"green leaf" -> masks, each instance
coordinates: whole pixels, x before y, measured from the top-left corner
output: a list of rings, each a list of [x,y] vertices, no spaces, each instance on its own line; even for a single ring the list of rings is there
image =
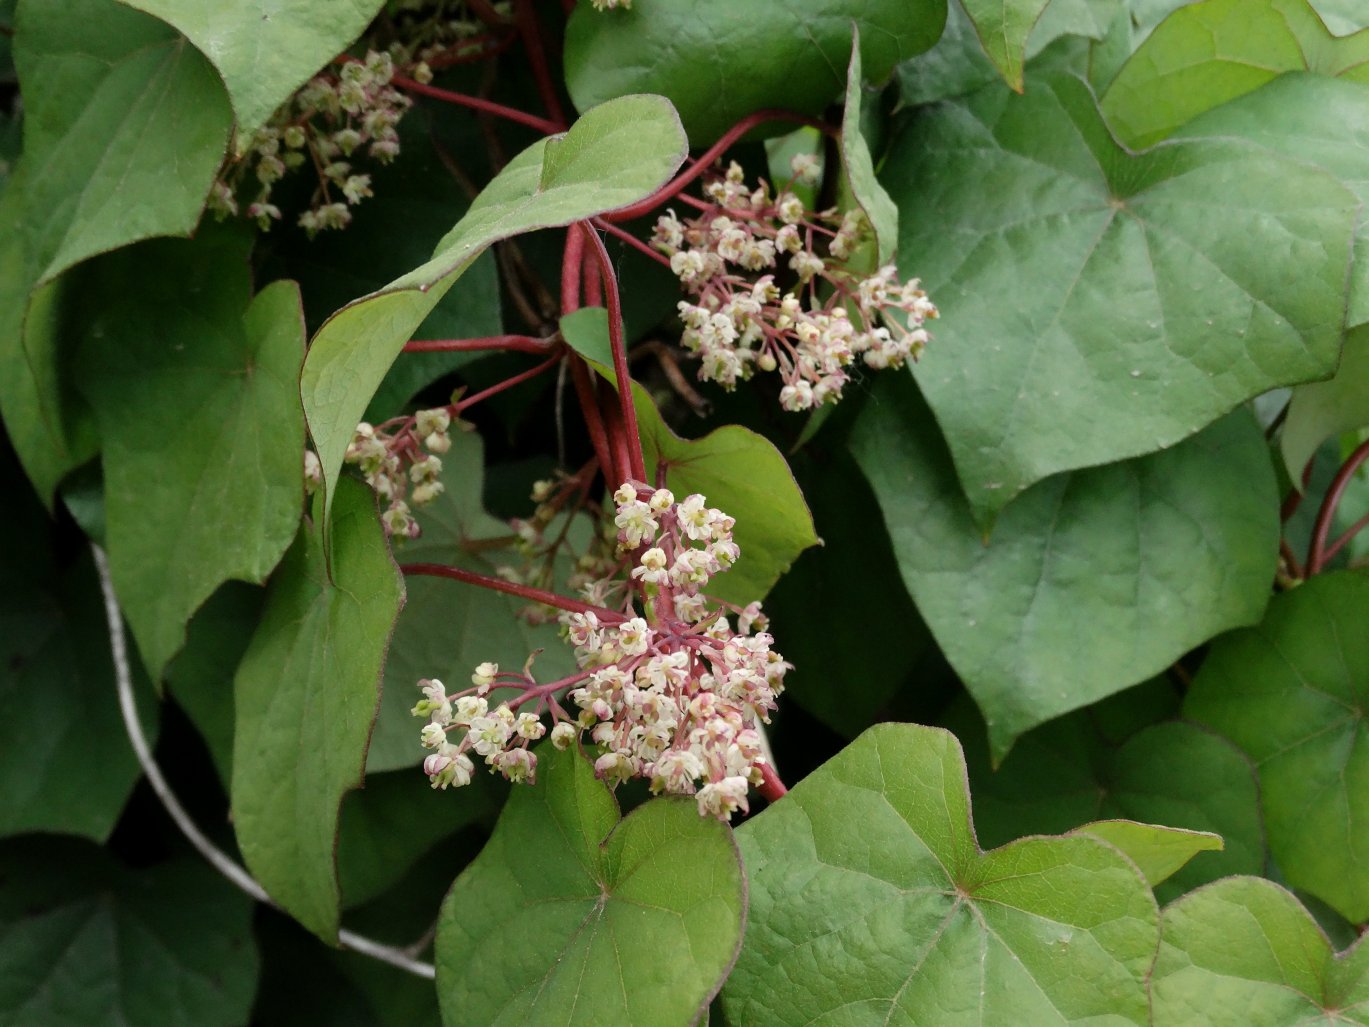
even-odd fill
[[[1085,824],[1074,832],[1097,838],[1119,849],[1134,862],[1152,888],[1171,877],[1201,852],[1222,850],[1224,842],[1218,834],[1149,824],[1126,820],[1107,820]]]
[[[114,581],[149,673],[156,679],[183,643],[189,616],[227,579],[263,582],[294,538],[302,509],[304,428],[296,383],[304,348],[304,329],[297,286],[276,281],[252,298],[247,258],[252,237],[234,232],[189,241],[156,241],[99,262],[81,284],[91,310],[77,361],[76,382],[93,409],[101,431],[108,552]]]
[[[986,543],[958,489],[950,458],[913,383],[905,377],[890,379],[863,412],[852,438],[853,453],[877,495],[906,585],[929,627],[985,715],[995,759],[1001,759],[1017,736],[1029,728],[1144,680],[1217,632],[1259,620],[1274,572],[1278,545],[1277,488],[1262,435],[1250,414],[1240,411],[1174,448],[1137,460],[1051,478],[1032,489],[1006,510]]]
[[[240,849],[251,872],[285,910],[329,943],[336,939],[339,898],[334,859],[340,803],[345,792],[360,784],[369,734],[379,701],[379,683],[389,637],[403,598],[403,581],[389,555],[370,490],[350,480],[339,488],[330,578],[318,525],[305,523],[272,582],[263,618],[235,679],[236,720],[233,756],[232,796],[233,818]]]
[[[1133,865],[1111,846],[1085,836],[1025,839],[986,853],[975,842],[963,761],[955,738],[946,731],[913,725],[883,725],[873,728],[737,832],[751,887],[746,944],[723,993],[729,1022],[762,1025],[829,1023],[1029,1024],[1148,1021],[1145,981],[1158,939],[1154,899]]]
[[[179,30],[213,62],[225,84],[236,115],[240,147],[249,146],[252,135],[295,90],[358,38],[384,4],[384,0],[314,0],[285,4],[277,0],[233,0],[211,4],[187,3],[183,0],[119,0],[158,17]]]
[[[1022,98],[992,86],[960,101],[941,104],[908,124],[885,163],[884,177],[902,213],[899,254],[905,277],[920,276],[943,314],[916,374],[946,436],[978,523],[985,524],[1030,484],[1057,472],[1107,463],[1169,447],[1261,391],[1330,375],[1338,357],[1357,198],[1324,172],[1231,140],[1195,140],[1166,144],[1142,154],[1127,154],[1108,135],[1085,83],[1059,74],[1034,82]]]
[[[1153,1023],[1158,1027],[1175,1027],[1197,1023],[1221,1027],[1235,1027],[1257,1023],[1271,1027],[1318,1024],[1365,1023],[1364,1010],[1369,1004],[1369,945],[1358,944],[1338,956],[1317,923],[1293,896],[1272,882],[1249,877],[1225,879],[1176,901],[1163,911],[1163,939],[1152,979]]]
[[[31,293],[80,261],[140,239],[162,235],[187,235],[193,230],[225,150],[232,119],[227,98],[211,66],[188,43],[157,20],[108,0],[74,0],[63,4],[24,0],[17,12],[15,51],[25,101],[24,152],[0,199],[0,411],[26,470],[46,502],[62,476],[90,456],[94,447],[73,428],[56,356],[56,335],[37,310],[27,314]]]
[[[368,752],[367,769],[369,773],[417,766],[427,754],[418,741],[422,722],[409,712],[420,697],[416,684],[422,678],[438,678],[450,683],[466,681],[477,664],[490,660],[506,667],[521,667],[531,653],[541,650],[534,667],[539,680],[554,680],[576,670],[571,647],[562,640],[557,623],[531,625],[519,614],[529,605],[522,600],[475,586],[427,576],[414,576],[406,581],[408,599],[396,625],[394,638],[386,665],[381,705]],[[484,487],[483,445],[479,435],[453,432],[451,450],[442,456],[445,491],[434,503],[417,511],[423,533],[418,540],[404,543],[397,556],[405,563],[429,562],[459,567],[494,577],[502,565],[520,566],[510,525],[486,513],[481,503]]]
[[[1217,640],[1185,700],[1185,715],[1216,729],[1242,748],[1257,766],[1271,851],[1289,885],[1312,892],[1354,923],[1369,917],[1369,787],[1369,726],[1363,713],[1369,702],[1369,636],[1363,629],[1369,614],[1369,575],[1346,572],[1321,575],[1274,599],[1262,624]]]
[[[665,467],[667,486],[680,497],[696,492],[737,521],[733,535],[742,555],[733,567],[710,584],[710,596],[741,605],[763,598],[802,551],[818,542],[811,515],[783,455],[765,437],[738,425],[723,426],[696,440],[683,440],[669,429],[647,392],[634,382],[633,395],[649,480],[655,481],[658,468]],[[587,306],[561,319],[561,332],[568,345],[587,358],[603,376],[613,382],[606,310]]]
[[[864,38],[860,48],[868,79],[883,82],[897,63],[930,48],[938,39],[945,21],[946,0],[838,0],[819,11],[793,0],[768,5],[762,17],[751,7],[724,0],[654,0],[653,4],[603,13],[578,4],[567,24],[564,61],[567,86],[575,105],[582,110],[612,98],[639,92],[662,93],[675,105],[695,147],[708,145],[742,117],[765,107],[816,115],[842,94],[853,20]]]
[[[0,505],[0,529],[11,542],[0,548],[0,668],[0,819],[0,835],[39,832],[78,834],[100,841],[109,836],[141,772],[125,733],[115,693],[109,641],[98,580],[88,553],[71,567],[60,569],[52,551],[53,528],[15,470],[6,467],[5,503]],[[153,703],[138,702],[149,734],[155,737],[157,711]],[[138,700],[145,699],[148,690],[138,689]]]
[[[437,985],[445,1023],[543,1025],[688,1024],[700,1021],[741,945],[747,886],[728,826],[712,818],[701,818],[691,798],[652,799],[619,822],[615,799],[576,750],[559,753],[545,745],[539,748],[538,784],[515,787],[488,846],[455,882],[440,914],[436,944]]]
[[[954,704],[942,723],[954,730],[964,746],[976,809],[976,831],[981,844],[995,846],[1024,835],[1064,833],[1092,820],[1124,818],[1221,836],[1225,848],[1195,860],[1155,889],[1162,901],[1227,875],[1265,872],[1264,834],[1254,767],[1232,744],[1203,728],[1182,721],[1144,722],[1168,713],[1170,690],[1158,682],[1117,695],[1100,704],[1051,722],[1024,735],[996,771],[991,765],[982,722],[968,703]],[[1156,708],[1141,707],[1142,696],[1154,696],[1157,688],[1165,695]],[[1108,723],[1124,710],[1122,725]]]
[[[666,100],[652,96],[628,96],[588,111],[565,134],[541,140],[515,157],[480,194],[460,222],[440,241],[432,259],[378,291],[356,301],[334,314],[314,337],[303,368],[301,388],[308,425],[318,451],[325,483],[324,521],[326,525],[346,448],[371,398],[403,346],[463,272],[492,242],[534,229],[563,225],[630,204],[648,195],[668,180],[686,156],[686,143],[677,117]]]
[[[842,162],[851,193],[865,214],[875,236],[877,264],[882,267],[892,259],[898,236],[898,211],[889,195],[876,178],[869,146],[861,129],[861,119],[863,84],[859,31],[855,31],[847,77],[840,146]]]
[[[1050,0],[961,0],[978,36],[984,51],[1010,87],[1019,93],[1024,89],[1023,68],[1028,37]]]
[[[194,1024],[198,1027],[234,1027],[247,1021],[256,985],[258,958],[251,932],[252,902],[197,858],[129,872],[92,845],[27,838],[0,846],[0,1023],[28,1027],[164,1027],[168,1024]]]
[[[1349,35],[1369,26],[1369,14],[1358,0],[1311,0],[1312,6],[1329,30],[1337,36]]]
[[[1339,371],[1330,381],[1300,386],[1293,390],[1280,439],[1280,445],[1291,482],[1300,483],[1303,469],[1324,441],[1345,432],[1369,425],[1369,324],[1362,324],[1347,334]]]
[[[1306,70],[1329,76],[1342,76],[1369,83],[1369,31],[1339,40],[1331,34],[1306,0],[1204,0],[1180,8],[1158,26],[1118,72],[1101,100],[1101,109],[1119,140],[1134,148],[1151,145],[1203,112],[1256,89],[1285,72]]]

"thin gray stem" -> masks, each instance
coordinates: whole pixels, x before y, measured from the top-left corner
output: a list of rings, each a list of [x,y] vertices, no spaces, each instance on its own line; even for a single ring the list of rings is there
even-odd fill
[[[121,611],[114,589],[106,555],[98,545],[91,545],[103,595],[120,708],[129,740],[149,784],[172,820],[195,848],[211,865],[238,888],[256,901],[279,908],[254,878],[203,834],[176,797],[155,759],[141,726],[134,701],[131,670]],[[420,977],[431,979],[435,977],[435,966],[415,958],[403,949],[384,944],[345,929],[338,932],[341,947],[372,957]]]

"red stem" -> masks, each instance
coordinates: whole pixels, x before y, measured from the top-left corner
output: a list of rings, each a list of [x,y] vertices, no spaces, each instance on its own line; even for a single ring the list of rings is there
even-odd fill
[[[592,221],[594,226],[614,236],[620,240],[632,246],[654,260],[669,268],[670,262],[668,258],[628,232],[596,216]]]
[[[646,214],[674,196],[705,172],[722,153],[748,131],[761,124],[772,121],[785,121],[816,127],[828,134],[837,134],[837,130],[820,120],[777,109],[767,109],[755,112],[741,119],[700,156],[696,163],[649,197],[632,205],[601,215],[604,220],[620,223]]]
[[[483,400],[513,387],[541,374],[555,366],[562,358],[562,354],[556,353],[540,364],[526,371],[520,373],[460,401],[453,405],[456,413],[459,414]]]
[[[632,384],[627,363],[620,293],[610,257],[602,240],[590,224],[581,221],[580,228],[598,261],[600,276],[606,288],[609,334],[623,428],[627,438],[630,477],[643,483],[646,479],[645,464],[632,394]]]
[[[1358,520],[1327,548],[1324,557],[1328,561],[1332,558],[1362,530],[1369,525],[1369,513]]]
[[[1337,507],[1354,474],[1369,458],[1369,440],[1360,444],[1342,465],[1331,484],[1316,517],[1306,563],[1306,572],[1309,577],[1320,572],[1331,554],[1326,551],[1327,536]]]
[[[587,306],[603,306],[603,283],[597,263],[592,253],[586,253],[584,259],[582,285],[583,300]]]
[[[431,70],[438,70],[459,65],[478,63],[500,54],[510,46],[516,37],[512,32],[501,36],[486,34],[469,38],[463,41],[461,49],[451,48],[448,52],[432,56],[426,62]],[[476,43],[481,45],[476,49],[470,49]]]
[[[1314,460],[1309,460],[1304,467],[1301,479],[1301,488],[1294,488],[1285,499],[1280,510],[1281,522],[1285,523],[1294,515],[1301,504],[1312,475]]]
[[[561,287],[561,307],[563,316],[578,310],[581,305],[580,294],[584,247],[584,235],[573,225],[568,229],[563,253]]]
[[[519,123],[548,135],[563,131],[560,126],[546,119],[495,102],[421,83],[402,75],[396,74],[392,76],[392,84],[405,90],[501,117]]]
[[[534,602],[551,606],[571,612],[587,613],[593,612],[602,622],[615,625],[628,620],[624,614],[547,591],[446,565],[430,563],[414,563],[400,565],[401,572],[407,575],[444,577],[496,591]]]
[[[556,338],[540,338],[522,335],[500,335],[496,336],[464,339],[424,340],[412,340],[404,346],[403,352],[467,352],[490,351],[514,351],[535,354],[544,354],[553,348],[557,342]]]
[[[626,430],[622,422],[620,407],[613,401],[613,396],[605,396],[601,404],[612,460],[607,472],[612,477],[611,488],[615,488],[634,476],[631,457],[627,442]],[[613,391],[608,383],[601,380],[599,384],[599,395]]]
[[[549,69],[543,44],[541,28],[530,0],[514,0],[515,21],[531,66],[540,97],[550,118],[564,129],[566,121]]]
[[[768,801],[773,802],[787,794],[788,790],[769,763],[761,763],[762,783],[757,789],[758,793]]]
[[[569,358],[572,379],[598,463],[606,479],[613,474],[612,455],[606,431],[596,399],[590,372],[584,360],[573,353]]]

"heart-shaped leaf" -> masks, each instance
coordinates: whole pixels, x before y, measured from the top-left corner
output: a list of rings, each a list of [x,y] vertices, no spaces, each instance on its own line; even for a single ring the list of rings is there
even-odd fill
[[[615,799],[578,751],[557,752],[547,745],[540,747],[537,785],[515,787],[487,847],[453,884],[439,919],[436,943],[437,984],[446,1025],[504,1025],[697,1024],[736,957],[745,917],[746,884],[729,828],[716,819],[699,817],[695,802],[685,798],[656,799],[640,806],[619,823]]]
[[[580,110],[622,95],[647,92],[664,94],[675,105],[695,147],[708,145],[741,117],[767,107],[816,116],[842,93],[854,20],[863,36],[861,51],[868,79],[883,82],[897,63],[929,48],[938,39],[945,21],[946,0],[835,0],[819,10],[790,0],[768,5],[763,12],[725,0],[656,0],[651,4],[604,13],[581,4],[572,13],[566,30],[565,73],[570,95]]]
[[[982,844],[994,846],[1028,834],[1068,832],[1099,818],[1123,818],[1185,829],[1205,838],[1221,837],[1222,850],[1198,857],[1155,888],[1161,902],[1229,874],[1259,874],[1266,870],[1264,834],[1254,767],[1232,744],[1195,724],[1170,720],[1136,729],[1130,714],[1116,730],[1117,711],[1140,701],[1139,693],[1168,688],[1158,681],[1044,725],[1023,736],[996,771],[990,763],[982,723],[968,702],[954,704],[942,723],[954,730],[964,746],[976,811],[976,832]]]
[[[15,58],[22,84],[25,109],[23,155],[0,198],[0,412],[27,472],[46,502],[64,474],[94,453],[93,443],[76,429],[57,360],[57,334],[40,311],[28,315],[30,293],[82,260],[146,237],[189,234],[193,229],[226,148],[232,113],[214,70],[194,48],[158,20],[109,0],[74,0],[62,4],[25,0],[16,13]]]
[[[1274,599],[1262,624],[1224,637],[1215,642],[1185,701],[1185,715],[1213,727],[1242,748],[1257,766],[1271,851],[1287,882],[1320,898],[1354,923],[1369,919],[1369,744],[1369,632],[1369,576],[1354,571],[1321,575]]]
[[[1199,1022],[1217,1027],[1237,1027],[1257,1023],[1271,1027],[1320,1024],[1364,1023],[1369,1003],[1369,945],[1362,942],[1337,955],[1321,928],[1294,896],[1272,882],[1258,878],[1240,877],[1224,879],[1173,902],[1163,911],[1161,947],[1152,978],[1153,1024],[1157,1027],[1185,1027]]]
[[[1028,838],[985,853],[975,843],[963,760],[953,735],[939,729],[910,725],[881,725],[870,730],[737,832],[751,886],[746,942],[723,995],[729,1022],[759,1025],[918,1022],[953,1024],[1148,1022],[1146,979],[1158,940],[1155,900],[1133,865],[1114,848],[1091,837]]]
[[[702,493],[710,504],[736,519],[734,536],[742,555],[733,567],[710,583],[709,593],[719,599],[743,605],[764,597],[801,551],[819,542],[809,510],[782,454],[765,437],[736,424],[720,428],[697,440],[682,439],[669,429],[647,392],[634,382],[633,395],[649,480],[654,480],[657,468],[665,466],[667,485],[678,495]],[[606,379],[613,380],[606,310],[587,306],[561,319],[561,333],[571,347],[587,358]]]
[[[960,0],[974,27],[984,51],[1010,87],[1019,92],[1023,89],[1023,66],[1028,37],[1050,0]]]
[[[327,942],[336,940],[340,905],[334,855],[342,795],[361,782],[367,743],[378,705],[381,672],[392,627],[402,602],[404,584],[389,554],[369,488],[348,479],[339,487],[330,578],[319,525],[306,522],[271,583],[266,610],[235,678],[236,719],[232,768],[233,820],[240,849],[251,872],[284,909]]]
[[[900,263],[907,275],[920,275],[943,315],[916,375],[952,447],[955,464],[978,522],[986,523],[1031,483],[1058,472],[1115,461],[1171,446],[1257,393],[1331,374],[1338,356],[1358,198],[1325,172],[1234,141],[1200,140],[1167,143],[1133,156],[1108,135],[1087,86],[1077,78],[1056,74],[1033,82],[1024,97],[1012,97],[996,86],[935,107],[908,123],[885,163],[883,177],[901,211]]]
[[[326,525],[345,450],[369,402],[406,341],[479,254],[495,241],[535,229],[567,224],[641,200],[666,182],[683,161],[687,145],[678,118],[668,102],[659,96],[626,96],[587,111],[567,133],[537,142],[512,159],[474,201],[464,218],[440,241],[432,259],[377,292],[357,300],[335,313],[314,336],[302,371],[301,388],[308,425],[320,459],[325,486],[324,519]]]
[[[186,621],[220,584],[231,578],[258,583],[265,580],[295,536],[303,501],[304,424],[296,383],[305,345],[298,289],[293,282],[276,282],[252,297],[248,262],[250,235],[205,233],[206,239],[154,241],[97,263],[81,283],[90,308],[77,363],[77,383],[94,411],[101,433],[110,570],[145,664],[155,681],[184,641]]]
[[[1101,109],[1120,141],[1135,148],[1151,145],[1203,112],[1256,89],[1285,72],[1307,70],[1369,83],[1369,31],[1341,39],[1332,35],[1307,0],[1204,0],[1181,7],[1160,24],[1122,67],[1101,100]]]
[[[997,760],[1026,729],[1144,680],[1218,632],[1259,619],[1274,571],[1278,544],[1277,493],[1265,443],[1253,418],[1240,411],[1173,449],[1125,463],[1058,476],[1037,485],[1006,510],[986,544],[956,483],[949,456],[913,383],[904,377],[890,379],[862,413],[852,438],[853,451],[880,503],[904,580],[924,619],[983,712]],[[1080,632],[1081,611],[1087,611],[1089,630]]]
[[[251,930],[252,902],[198,858],[130,872],[93,846],[33,837],[4,844],[0,857],[0,1022],[28,1027],[163,1027],[167,1024],[194,1024],[198,1027],[232,1027],[249,1021],[259,961]]]
[[[354,41],[384,5],[384,0],[312,0],[283,4],[276,0],[235,0],[210,4],[186,3],[182,0],[120,0],[164,20],[186,35],[213,63],[224,81],[236,115],[240,146],[249,143],[252,135],[291,94],[320,68]]]

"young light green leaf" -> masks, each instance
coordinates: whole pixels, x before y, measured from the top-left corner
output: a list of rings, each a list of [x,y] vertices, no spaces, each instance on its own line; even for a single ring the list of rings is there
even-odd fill
[[[1162,913],[1162,942],[1152,978],[1153,1024],[1157,1027],[1186,1027],[1197,1022],[1218,1027],[1242,1027],[1255,1023],[1276,1027],[1317,1024],[1364,1023],[1369,1001],[1369,945],[1362,941],[1338,955],[1314,919],[1294,896],[1269,880],[1233,876],[1172,902]]]
[[[624,96],[585,113],[565,134],[541,140],[515,157],[474,201],[464,218],[440,241],[432,259],[378,291],[337,311],[315,335],[302,371],[301,388],[307,421],[321,461],[325,489],[324,520],[326,525],[345,450],[374,392],[413,332],[481,252],[495,241],[535,229],[567,224],[638,201],[666,182],[683,161],[687,145],[676,113],[662,96]]]
[[[986,544],[956,483],[951,460],[924,403],[907,376],[885,382],[862,414],[853,435],[852,450],[879,500],[905,583],[932,632],[985,715],[995,759],[1001,759],[1017,736],[1031,727],[1144,680],[1218,632],[1259,620],[1275,567],[1278,543],[1277,488],[1262,435],[1251,416],[1240,411],[1170,450],[1124,463],[1054,477],[1033,488],[1005,511]]]
[[[86,844],[34,838],[5,843],[0,851],[0,1022],[28,1027],[163,1027],[168,1024],[193,1024],[197,1027],[229,1027],[248,1022],[257,981],[258,957],[251,930],[252,902],[198,858],[137,871],[126,870],[101,850]]]
[[[414,576],[406,581],[408,599],[396,625],[393,643],[386,665],[381,705],[368,750],[367,773],[414,767],[427,755],[418,740],[421,723],[409,712],[420,696],[415,684],[422,678],[438,678],[461,688],[477,665],[489,660],[507,667],[521,666],[532,653],[540,651],[533,668],[539,680],[554,680],[576,670],[571,647],[563,641],[558,623],[532,625],[521,614],[527,602],[475,586],[427,576]],[[501,565],[519,566],[521,558],[512,545],[511,525],[488,514],[481,505],[484,486],[484,449],[478,434],[453,432],[451,450],[442,456],[445,491],[432,504],[417,511],[423,534],[417,540],[403,543],[397,557],[404,563],[428,562],[458,567],[495,577]]]
[[[1358,0],[1310,0],[1312,6],[1329,30],[1337,36],[1349,35],[1369,27],[1369,13]]]
[[[676,107],[695,147],[708,145],[743,116],[768,107],[815,116],[842,94],[853,20],[863,35],[861,49],[868,79],[883,82],[897,63],[929,48],[937,41],[945,21],[946,0],[837,0],[817,12],[791,0],[769,5],[764,12],[724,0],[656,0],[650,5],[604,13],[579,4],[571,15],[566,30],[565,73],[570,94],[579,110],[625,94],[649,92],[665,94]]]
[[[1084,81],[1058,74],[1035,81],[1023,97],[1008,97],[999,86],[936,107],[908,124],[885,163],[884,178],[902,213],[899,253],[905,276],[919,275],[943,314],[916,374],[949,442],[976,520],[985,525],[1027,486],[1052,474],[1144,454],[1173,445],[1257,393],[1331,374],[1338,356],[1352,237],[1359,214],[1359,200],[1327,173],[1236,141],[1197,140],[1169,143],[1133,156],[1110,138]]]
[[[877,263],[882,267],[892,259],[898,236],[898,211],[889,195],[876,178],[870,150],[861,128],[863,82],[859,30],[853,32],[853,42],[847,77],[840,146],[842,162],[851,193],[864,212],[874,234]]]
[[[1125,820],[1105,820],[1084,824],[1072,833],[1088,835],[1113,845],[1134,862],[1152,888],[1170,878],[1199,854],[1206,851],[1221,851],[1224,840],[1217,834]]]
[[[62,4],[25,0],[18,8],[14,51],[25,100],[24,153],[0,200],[0,410],[22,462],[46,503],[63,475],[93,454],[93,445],[76,430],[58,366],[56,331],[28,312],[30,293],[82,260],[146,237],[189,234],[193,230],[226,147],[232,120],[227,98],[212,68],[191,45],[155,19],[110,0],[76,0]]]
[[[52,546],[53,527],[23,482],[19,470],[5,461],[4,503],[0,507],[0,531],[13,542],[0,548],[0,659],[0,805],[0,835],[40,832],[75,834],[102,841],[111,833],[141,772],[126,736],[116,700],[107,629],[92,561],[85,555],[71,568],[59,569]],[[153,703],[138,702],[144,728],[155,738],[158,711]],[[96,774],[73,770],[76,765],[100,768]],[[142,701],[151,691],[140,687],[135,695]]]
[[[1185,700],[1184,715],[1215,728],[1243,749],[1257,765],[1271,852],[1289,884],[1316,895],[1354,923],[1369,918],[1369,797],[1363,783],[1369,776],[1369,725],[1363,713],[1369,702],[1369,634],[1363,629],[1369,614],[1369,576],[1349,571],[1318,576],[1274,599],[1262,624],[1217,640]]]
[[[78,386],[94,411],[102,435],[107,545],[113,578],[148,672],[156,680],[183,642],[189,616],[227,579],[263,582],[295,536],[303,501],[304,424],[296,383],[304,348],[304,326],[295,283],[277,281],[252,298],[248,263],[251,235],[207,233],[193,242],[170,240],[148,243],[100,262],[81,283],[89,308],[76,368]]]
[[[1331,34],[1307,0],[1204,0],[1181,7],[1160,24],[1122,67],[1101,100],[1101,110],[1120,141],[1134,148],[1152,145],[1198,115],[1256,89],[1285,72],[1305,70],[1369,83],[1369,31],[1338,39]]]
[[[760,1025],[915,1022],[954,1024],[1148,1022],[1145,981],[1158,939],[1155,899],[1133,865],[1112,847],[1089,837],[1028,838],[985,853],[975,842],[963,759],[952,734],[917,725],[880,725],[870,730],[737,832],[751,886],[746,943],[723,993],[729,1022]]]
[[[1023,88],[1023,66],[1028,37],[1050,0],[961,0],[985,52],[1009,86],[1020,94]]]
[[[1120,738],[1102,726],[1115,707],[1132,703],[1132,693],[1124,693],[1094,707],[1054,720],[1024,735],[996,771],[991,765],[982,722],[968,702],[954,705],[942,724],[953,729],[964,746],[976,808],[977,835],[983,845],[998,845],[1027,834],[1067,832],[1092,819],[1117,818],[1164,824],[1224,840],[1221,850],[1194,860],[1153,886],[1162,901],[1229,874],[1264,872],[1266,867],[1264,837],[1254,767],[1233,745],[1207,730],[1183,721],[1158,722],[1129,734],[1133,725],[1126,725]],[[1154,711],[1163,717],[1167,706]]]
[[[782,454],[764,437],[736,424],[720,428],[697,440],[682,439],[669,429],[647,392],[634,382],[633,395],[649,479],[654,481],[658,468],[665,467],[667,485],[680,497],[693,493],[703,494],[711,505],[736,519],[734,538],[742,554],[732,569],[710,582],[710,596],[743,605],[762,598],[803,550],[819,542],[810,512]],[[613,380],[606,310],[587,306],[561,319],[560,326],[568,345],[587,358],[606,379]]]
[[[437,986],[446,1025],[503,1025],[696,1024],[703,1016],[737,955],[745,917],[746,883],[729,828],[718,820],[701,817],[689,798],[662,798],[645,803],[620,822],[613,797],[581,753],[540,747],[537,785],[515,787],[488,845],[452,886],[439,919],[436,943]]]
[[[378,705],[380,676],[391,631],[403,598],[403,581],[389,555],[369,489],[348,479],[338,488],[330,578],[319,525],[306,523],[273,579],[262,620],[234,680],[236,716],[231,789],[234,826],[243,857],[252,873],[286,911],[329,943],[337,938],[339,899],[334,857],[341,798],[361,782],[367,742]]]
[[[187,3],[183,0],[119,0],[164,20],[182,33],[212,61],[226,85],[236,116],[240,147],[250,144],[252,135],[295,90],[357,39],[384,5],[384,0],[315,0],[285,4],[275,0],[233,0],[209,4]]]

